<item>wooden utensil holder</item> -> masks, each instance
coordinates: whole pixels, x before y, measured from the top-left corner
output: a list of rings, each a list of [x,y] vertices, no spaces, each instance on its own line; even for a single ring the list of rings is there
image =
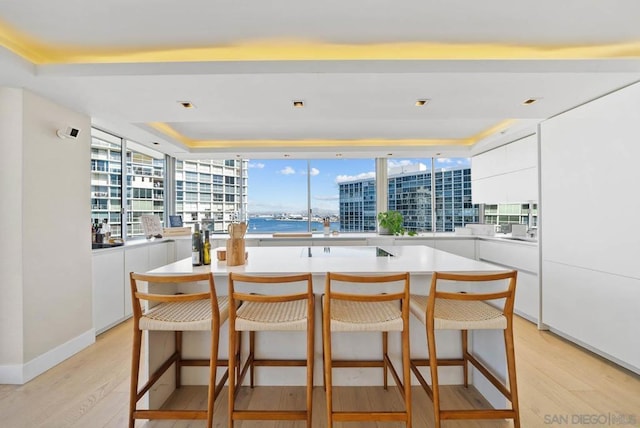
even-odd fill
[[[236,266],[245,264],[245,242],[244,238],[229,238],[226,242],[226,260],[227,266]]]

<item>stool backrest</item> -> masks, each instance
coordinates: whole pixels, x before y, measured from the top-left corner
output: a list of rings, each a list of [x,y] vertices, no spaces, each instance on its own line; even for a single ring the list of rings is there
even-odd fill
[[[443,299],[465,301],[496,301],[504,298],[502,305],[493,305],[498,307],[507,317],[512,317],[515,298],[517,270],[497,273],[462,273],[434,272],[432,276],[427,306],[427,315],[434,314],[435,303],[436,299]],[[442,287],[445,282],[464,283],[468,283],[473,290],[451,291],[443,291]],[[482,286],[486,290],[481,290]]]

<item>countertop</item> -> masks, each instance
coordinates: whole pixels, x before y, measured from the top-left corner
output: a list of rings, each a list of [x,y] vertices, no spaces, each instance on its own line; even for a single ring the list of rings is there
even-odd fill
[[[151,271],[153,273],[171,274],[212,271],[216,276],[225,276],[230,272],[239,272],[251,274],[259,274],[306,273],[323,274],[329,271],[347,273],[368,273],[373,272],[384,273],[409,271],[415,274],[429,274],[435,271],[501,271],[505,268],[470,259],[422,245],[412,246],[379,246],[306,247],[300,246],[256,247],[247,247],[248,257],[246,264],[230,267],[224,262],[214,261],[208,266],[192,266],[190,259],[184,259]],[[376,248],[381,248],[394,256],[376,256]]]
[[[538,242],[536,239],[513,237],[509,234],[497,234],[493,236],[477,235],[462,235],[451,232],[444,232],[422,233],[414,236],[402,235],[381,235],[373,233],[342,233],[338,235],[325,236],[321,233],[314,233],[308,237],[293,236],[289,237],[279,237],[275,238],[270,234],[246,234],[245,239],[250,242],[252,240],[271,240],[281,242],[291,242],[292,247],[296,245],[296,242],[315,241],[333,241],[337,244],[348,241],[372,239],[380,240],[389,239],[390,242],[394,242],[400,244],[414,240],[426,239],[431,240],[464,240],[473,239],[486,240],[531,246],[537,246]],[[190,240],[191,236],[173,236],[175,237],[144,239],[134,239],[125,241],[124,245],[105,248],[95,249],[92,251],[109,251],[132,247],[133,246],[152,245],[165,242],[170,242],[178,240]],[[210,240],[214,241],[228,238],[228,234],[212,234]]]

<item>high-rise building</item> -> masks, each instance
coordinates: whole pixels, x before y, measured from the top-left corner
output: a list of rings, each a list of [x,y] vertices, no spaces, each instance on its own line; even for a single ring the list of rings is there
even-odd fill
[[[197,222],[213,232],[225,232],[230,222],[247,220],[247,160],[193,160],[176,161],[175,189],[165,189],[165,162],[164,157],[134,143],[97,129],[92,129],[91,175],[91,205],[93,222],[101,223],[105,218],[109,221],[112,237],[130,237],[145,236],[141,220],[142,215],[156,215],[164,226],[168,226],[165,220],[165,191],[175,191],[176,203],[176,214],[182,216],[185,227]],[[123,232],[122,221],[123,191],[126,210],[126,228]],[[126,147],[125,171],[123,175],[122,147]]]
[[[404,218],[404,226],[407,231],[454,231],[456,227],[462,227],[470,223],[476,223],[480,220],[478,206],[472,204],[471,185],[471,168],[443,169],[435,172],[434,182],[435,186],[435,210],[433,210],[432,183],[431,171],[428,171],[424,165],[419,164],[408,169],[391,169],[388,181],[388,209],[401,212]],[[375,190],[375,179],[364,179],[340,183],[340,215],[342,231],[375,231],[377,222]],[[435,215],[435,227],[432,226]]]
[[[207,229],[213,232],[225,232],[230,222],[247,221],[247,178],[248,160],[239,160],[185,160],[176,162],[176,214],[182,216],[183,223],[187,225],[199,222]]]
[[[113,135],[94,129],[92,135],[91,170],[91,199],[92,219],[100,224],[105,218],[109,221],[112,237],[131,237],[144,235],[141,220],[142,215],[156,215],[164,222],[164,176],[165,163],[163,156],[153,154],[150,150],[127,141],[125,163],[126,173],[123,181],[122,166],[122,154],[123,140]],[[124,232],[122,226],[123,182],[127,184],[124,189],[126,209],[126,228]]]
[[[376,219],[376,190],[375,179],[362,179],[339,184],[339,196],[340,230],[343,232],[372,232],[376,231],[377,220]]]

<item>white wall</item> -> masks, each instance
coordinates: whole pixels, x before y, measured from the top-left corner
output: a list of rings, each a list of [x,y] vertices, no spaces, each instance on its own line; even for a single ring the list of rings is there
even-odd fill
[[[22,364],[23,335],[22,300],[22,199],[21,184],[22,170],[19,166],[23,163],[22,146],[22,91],[18,89],[0,88],[0,199],[3,207],[0,211],[0,287],[0,356],[0,382],[9,375],[9,368]],[[3,376],[3,365],[5,370],[7,376]]]
[[[6,325],[3,319],[3,329],[21,332],[21,340],[1,329],[0,349],[11,348],[10,356],[0,350],[0,383],[7,382],[7,378],[20,378],[23,382],[44,371],[93,342],[90,229],[90,118],[57,105],[32,93],[16,89],[3,89],[0,93],[0,108],[11,112],[0,125],[2,140],[2,184],[0,188],[0,199],[3,203],[1,228],[11,227],[0,241],[0,249],[3,261],[12,260],[8,271],[2,268],[3,291],[2,308],[9,307],[11,316]],[[71,125],[83,130],[77,140],[63,140],[56,136],[56,130]]]
[[[560,333],[640,373],[640,336],[637,329],[640,324],[640,262],[640,229],[635,218],[640,211],[640,198],[638,194],[638,164],[640,159],[640,83],[606,96],[541,123],[541,202],[542,312],[543,323]]]

